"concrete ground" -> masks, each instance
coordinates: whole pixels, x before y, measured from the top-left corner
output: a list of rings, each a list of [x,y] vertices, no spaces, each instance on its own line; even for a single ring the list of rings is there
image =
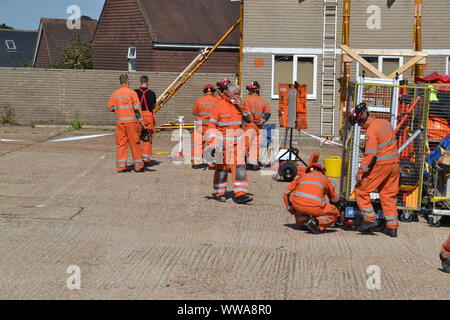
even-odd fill
[[[450,275],[440,272],[439,249],[450,231],[448,221],[441,228],[430,228],[423,219],[409,224],[401,223],[398,238],[392,239],[383,234],[363,235],[357,232],[333,229],[323,235],[315,235],[293,228],[294,219],[285,209],[282,202],[282,194],[287,185],[255,172],[249,173],[251,191],[256,199],[249,205],[238,205],[229,200],[222,204],[210,199],[212,171],[192,170],[189,165],[174,166],[165,153],[154,157],[160,163],[144,173],[117,174],[115,170],[115,143],[112,135],[91,139],[67,142],[46,142],[49,137],[112,133],[94,129],[68,132],[58,128],[42,129],[23,127],[0,126],[0,139],[16,139],[25,141],[0,143],[0,299],[7,299],[450,299]],[[69,290],[66,284],[72,264],[81,269],[81,290]],[[155,151],[170,152],[175,143],[170,141],[170,133],[160,133],[156,140]],[[381,289],[369,289],[366,283],[372,272],[367,268],[373,265],[380,267]],[[341,153],[337,148],[319,148],[317,142],[301,143],[304,155],[316,149],[326,155]]]

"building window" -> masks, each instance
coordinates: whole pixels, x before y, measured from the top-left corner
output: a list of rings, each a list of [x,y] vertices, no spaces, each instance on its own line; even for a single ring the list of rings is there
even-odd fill
[[[296,81],[300,84],[307,84],[307,99],[316,99],[317,66],[317,56],[313,55],[273,55],[272,80],[272,99],[279,99],[278,89],[279,84],[288,84],[293,83]]]
[[[17,50],[15,43],[13,40],[5,40],[6,45],[8,50]]]
[[[128,70],[131,71],[136,71],[136,60],[137,52],[136,47],[129,47],[128,50]]]
[[[380,56],[376,57],[377,56],[370,56],[366,57],[362,57],[385,75],[388,76],[396,70],[403,65],[403,57]],[[365,71],[365,77],[372,78],[378,78],[375,75],[363,66],[358,63],[357,66],[357,73],[360,77]],[[400,75],[399,79],[402,79],[402,75]]]

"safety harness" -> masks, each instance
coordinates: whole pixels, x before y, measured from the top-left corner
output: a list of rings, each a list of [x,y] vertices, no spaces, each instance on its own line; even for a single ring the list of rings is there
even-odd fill
[[[138,88],[138,89],[142,94],[140,101],[141,107],[143,111],[147,111],[146,110],[150,111],[148,107],[146,96],[146,93],[150,91],[150,89],[146,88],[144,91],[142,88]]]

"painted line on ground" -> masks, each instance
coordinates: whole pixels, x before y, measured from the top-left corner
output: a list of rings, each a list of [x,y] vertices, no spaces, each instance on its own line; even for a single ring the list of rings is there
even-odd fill
[[[88,135],[80,136],[78,136],[66,137],[48,140],[47,142],[58,142],[69,141],[73,141],[87,139],[95,138],[100,137],[113,135],[115,133],[109,133],[107,134]]]

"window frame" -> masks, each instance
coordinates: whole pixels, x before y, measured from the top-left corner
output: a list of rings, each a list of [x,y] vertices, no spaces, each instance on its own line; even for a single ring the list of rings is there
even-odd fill
[[[394,58],[399,60],[399,67],[403,66],[404,62],[404,57],[402,56],[384,56],[368,55],[364,55],[362,56],[363,58],[368,57],[377,57],[378,59],[378,63],[377,61],[378,67],[378,71],[382,72],[383,68],[383,59],[387,58],[388,59],[394,59]],[[360,72],[360,64],[358,61],[356,64],[356,75],[359,76]],[[400,74],[399,76],[399,80],[402,80],[403,78],[403,74]]]
[[[317,100],[317,81],[318,75],[317,73],[318,55],[304,54],[276,54],[272,54],[272,66],[271,89],[271,98],[275,100],[279,98],[279,93],[275,94],[274,89],[275,65],[275,56],[292,56],[293,60],[293,68],[292,72],[293,76],[292,83],[297,80],[298,70],[297,72],[298,58],[313,58],[313,89],[311,94],[307,94],[307,100]]]
[[[13,40],[5,40],[5,45],[6,43],[7,50],[14,51],[18,50],[17,49],[16,44],[15,46],[15,41]],[[8,42],[12,43],[13,47],[12,49],[9,44],[8,43]]]
[[[450,71],[449,69],[450,65],[450,56],[446,56],[445,59],[446,59],[445,70],[445,74],[449,75]]]
[[[135,47],[128,47],[128,51],[127,58],[130,59],[136,59],[137,55],[137,48]],[[131,49],[134,49],[134,55],[132,56],[130,55]]]

